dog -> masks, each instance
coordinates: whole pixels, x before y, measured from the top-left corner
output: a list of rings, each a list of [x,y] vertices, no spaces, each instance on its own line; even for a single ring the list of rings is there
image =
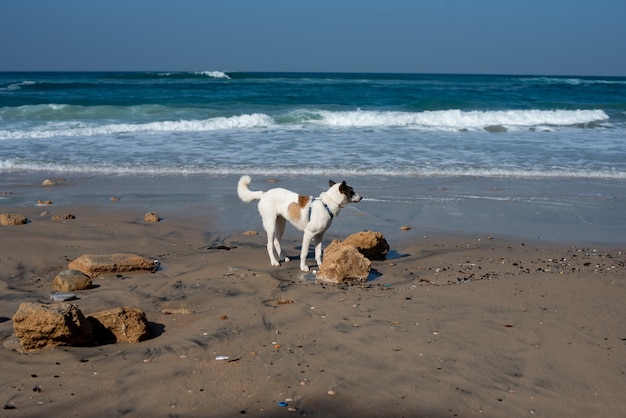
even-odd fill
[[[309,271],[306,261],[310,244],[314,240],[315,248],[315,259],[318,265],[321,266],[323,236],[330,226],[333,220],[347,204],[361,201],[362,197],[358,194],[344,181],[340,183],[329,181],[330,188],[315,198],[311,196],[304,196],[283,188],[275,188],[265,191],[251,191],[248,187],[251,182],[250,176],[244,175],[239,180],[237,190],[239,198],[244,202],[259,200],[258,209],[262,219],[263,226],[267,234],[267,249],[272,266],[279,266],[281,261],[290,261],[283,255],[280,242],[287,220],[295,227],[303,233],[303,237],[300,258],[300,270]]]

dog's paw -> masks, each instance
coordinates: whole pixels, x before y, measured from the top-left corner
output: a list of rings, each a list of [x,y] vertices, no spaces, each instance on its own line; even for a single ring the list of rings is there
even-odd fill
[[[308,272],[309,271],[309,267],[305,265],[301,265],[301,267],[300,265],[301,271],[306,272]]]
[[[289,262],[290,260],[290,258],[286,257],[284,257],[283,261],[285,262]]]
[[[271,265],[274,267],[276,267],[280,266],[280,263],[277,261],[271,261]]]

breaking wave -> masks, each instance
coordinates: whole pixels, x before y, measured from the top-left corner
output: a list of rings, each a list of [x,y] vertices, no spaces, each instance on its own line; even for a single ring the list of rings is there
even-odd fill
[[[164,118],[180,111],[162,106],[136,106],[129,108],[106,106],[87,107],[63,105],[34,105],[0,109],[0,120],[13,122],[13,126],[0,130],[0,140],[34,138],[72,137],[81,136],[108,135],[137,132],[146,133],[230,130],[273,129],[394,129],[399,128],[435,131],[459,131],[486,130],[492,132],[502,132],[510,130],[557,130],[562,127],[573,127],[592,128],[610,119],[603,110],[551,110],[468,111],[454,110],[411,112],[358,110],[352,111],[298,110],[276,115],[257,113],[196,119],[167,120],[144,122],[123,121],[130,118],[141,119],[144,115],[147,120],[159,113]],[[23,126],[19,123],[24,120],[30,120],[29,126]],[[102,123],[111,119],[121,122]]]

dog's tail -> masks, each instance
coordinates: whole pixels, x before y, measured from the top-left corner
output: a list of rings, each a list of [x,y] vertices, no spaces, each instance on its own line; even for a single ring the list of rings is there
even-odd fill
[[[249,202],[260,199],[264,192],[262,191],[253,191],[249,190],[248,186],[251,182],[251,177],[247,175],[243,175],[240,179],[238,183],[237,192],[240,199],[244,202]]]

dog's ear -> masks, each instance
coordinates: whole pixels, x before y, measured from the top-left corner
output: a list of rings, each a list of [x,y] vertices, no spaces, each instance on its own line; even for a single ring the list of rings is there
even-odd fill
[[[333,182],[335,181],[329,180],[329,186],[331,187],[335,185],[337,183]]]
[[[341,193],[345,193],[344,192],[348,186],[347,185],[347,184],[344,179],[344,182],[343,180],[339,188],[339,189]]]

